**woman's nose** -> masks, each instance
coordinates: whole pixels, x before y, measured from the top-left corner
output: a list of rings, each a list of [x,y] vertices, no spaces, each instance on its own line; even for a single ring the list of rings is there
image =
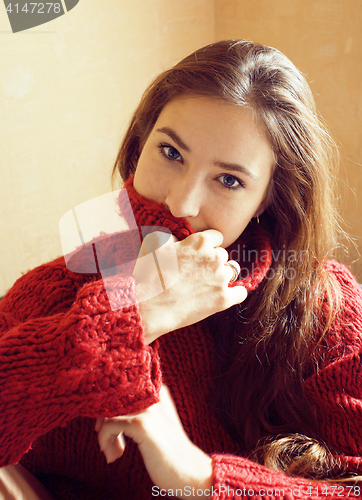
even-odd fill
[[[202,201],[202,191],[201,187],[196,185],[193,183],[185,181],[175,182],[169,189],[165,202],[166,205],[174,217],[182,217],[186,218],[195,217],[199,214]]]

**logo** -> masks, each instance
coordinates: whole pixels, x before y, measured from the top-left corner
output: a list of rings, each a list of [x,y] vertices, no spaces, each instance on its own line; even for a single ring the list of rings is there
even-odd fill
[[[122,282],[127,286],[129,276],[136,276],[136,284],[139,284],[137,299],[139,303],[158,295],[170,288],[176,283],[179,275],[177,256],[173,238],[171,232],[166,228],[154,226],[137,226],[126,189],[122,189],[95,198],[77,206],[63,215],[59,222],[60,237],[64,256],[67,268],[72,272],[86,274],[101,274],[112,311],[135,304],[135,299],[130,299],[122,288]]]
[[[3,0],[13,33],[26,30],[51,21],[65,14],[65,9],[67,13],[79,3],[79,0],[60,0],[57,2],[30,2],[23,0],[17,0],[13,1],[7,0]]]

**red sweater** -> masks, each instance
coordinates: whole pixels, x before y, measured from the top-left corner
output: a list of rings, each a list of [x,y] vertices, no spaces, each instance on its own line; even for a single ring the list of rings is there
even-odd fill
[[[142,321],[136,304],[112,312],[100,275],[72,273],[65,265],[63,257],[41,266],[21,277],[0,303],[0,466],[19,462],[35,474],[61,500],[149,500],[167,494],[153,485],[144,467],[142,457],[133,442],[129,439],[123,457],[108,466],[98,446],[94,425],[96,416],[113,416],[141,411],[157,401],[161,382],[169,387],[185,430],[195,444],[213,457],[213,499],[250,498],[339,498],[343,496],[362,497],[361,488],[344,485],[339,487],[286,476],[244,458],[243,452],[218,421],[209,404],[215,370],[214,344],[204,322],[165,335],[149,346],[145,344]],[[330,349],[326,355],[322,369],[306,381],[306,389],[320,423],[321,437],[331,446],[341,451],[350,468],[361,474],[362,470],[362,347],[362,292],[348,270],[336,261],[326,263],[326,270],[336,277],[344,296],[343,313],[333,324],[328,334]],[[128,183],[129,191],[136,220],[139,225],[162,225],[169,228],[180,240],[192,231],[186,221],[174,219],[160,206],[138,197]],[[118,290],[118,300],[126,304],[134,300],[134,282],[132,277],[111,277],[106,291]],[[121,243],[108,238],[105,251],[115,263],[122,252]],[[263,265],[255,271],[247,286],[251,291],[265,275],[267,266]]]

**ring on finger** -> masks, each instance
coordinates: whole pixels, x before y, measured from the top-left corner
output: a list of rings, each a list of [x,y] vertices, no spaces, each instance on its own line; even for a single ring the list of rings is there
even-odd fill
[[[229,283],[232,283],[236,281],[241,271],[239,263],[233,260],[229,260],[224,264],[230,266],[233,272],[233,274],[230,280],[229,279]]]

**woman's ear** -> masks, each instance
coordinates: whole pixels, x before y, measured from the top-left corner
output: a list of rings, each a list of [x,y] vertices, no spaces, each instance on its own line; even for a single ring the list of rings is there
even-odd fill
[[[268,208],[271,203],[273,199],[273,179],[271,179],[266,190],[265,196],[264,197],[261,203],[257,209],[254,215],[254,217],[260,217],[261,214]]]
[[[270,203],[268,203],[267,197],[265,197],[254,214],[253,218],[254,217],[257,218],[261,216],[261,215],[268,207]]]

